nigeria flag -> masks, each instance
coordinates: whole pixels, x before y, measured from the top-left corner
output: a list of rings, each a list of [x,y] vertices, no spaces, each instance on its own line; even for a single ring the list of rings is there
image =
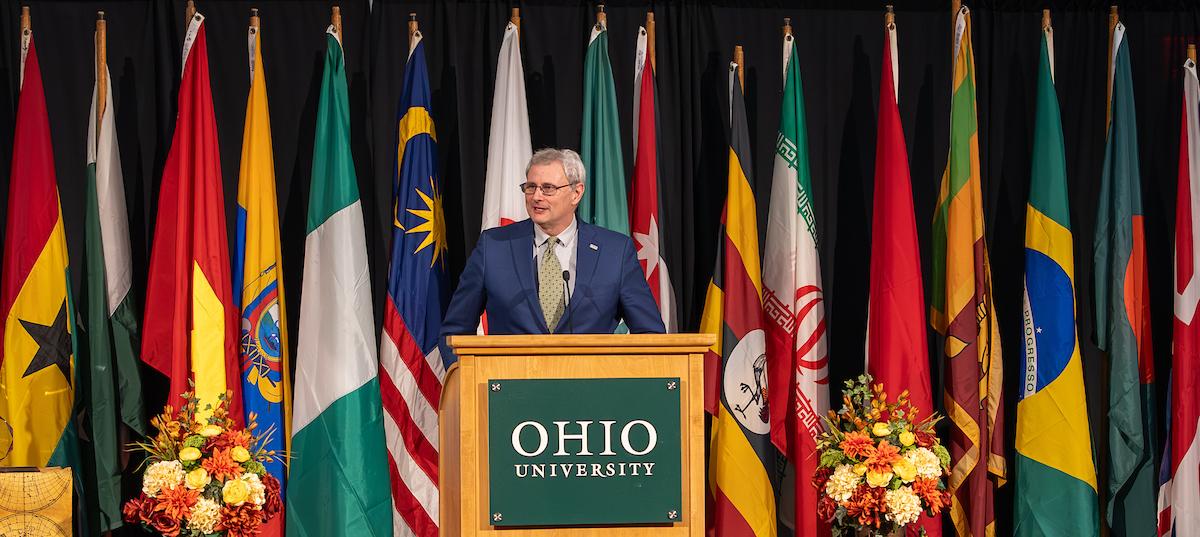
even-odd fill
[[[340,37],[331,26],[327,32],[327,49],[316,123],[302,286],[292,426],[291,462],[287,498],[286,535],[297,537],[346,535],[363,536],[392,536],[391,503],[376,349],[362,208],[350,148],[348,92]]]

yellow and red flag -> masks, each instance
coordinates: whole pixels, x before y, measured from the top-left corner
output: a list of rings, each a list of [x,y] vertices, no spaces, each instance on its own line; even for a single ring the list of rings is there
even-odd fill
[[[69,466],[74,459],[76,447],[71,415],[75,388],[75,319],[69,284],[68,259],[61,209],[57,190],[53,154],[42,78],[31,32],[24,32],[22,43],[22,73],[14,139],[2,273],[0,281],[0,311],[3,315],[0,333],[0,415],[12,428],[12,452],[1,464],[7,466]]]
[[[771,426],[767,398],[766,340],[761,296],[762,290],[755,201],[751,183],[751,157],[745,107],[736,63],[730,63],[730,142],[728,165],[728,188],[716,265],[707,293],[700,330],[717,335],[717,342],[705,355],[705,408],[712,415],[708,467],[710,504],[708,529],[722,536],[776,536],[777,452],[770,439]]]
[[[191,379],[203,407],[231,389],[234,393],[228,403],[229,415],[241,421],[242,409],[239,373],[237,310],[233,303],[218,141],[211,95],[204,16],[197,12],[190,21],[183,49],[183,72],[179,93],[177,121],[160,188],[155,234],[149,267],[141,359],[170,378],[170,402],[178,407]]]

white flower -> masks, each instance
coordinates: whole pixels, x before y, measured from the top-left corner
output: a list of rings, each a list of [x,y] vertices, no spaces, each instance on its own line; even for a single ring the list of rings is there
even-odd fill
[[[188,529],[195,530],[203,534],[209,534],[214,533],[216,525],[220,517],[220,506],[217,502],[202,496],[192,508],[188,516]]]
[[[262,506],[265,502],[265,487],[258,475],[252,472],[247,472],[240,478],[248,484],[250,491],[247,501],[256,506]]]
[[[853,471],[853,467],[848,464],[842,464],[836,468],[827,483],[825,489],[828,496],[836,502],[844,502],[850,499],[860,483],[862,478]]]
[[[904,457],[913,463],[917,470],[917,476],[921,478],[935,479],[940,477],[943,472],[940,461],[937,456],[930,450],[924,447],[920,447],[906,453]]]
[[[904,486],[894,490],[887,491],[885,498],[888,508],[886,518],[902,526],[916,522],[922,511],[921,501],[909,486]]]
[[[185,476],[182,465],[179,461],[162,461],[151,464],[144,473],[142,490],[148,497],[156,497],[159,492],[164,489],[176,487],[183,483]]]

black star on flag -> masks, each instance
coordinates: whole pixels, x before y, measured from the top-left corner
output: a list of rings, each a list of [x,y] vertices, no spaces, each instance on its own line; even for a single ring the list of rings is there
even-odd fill
[[[71,336],[67,328],[67,320],[66,303],[65,300],[51,325],[42,325],[24,320],[19,321],[39,347],[22,377],[24,378],[52,366],[57,366],[69,383],[71,383],[70,364],[72,346],[71,341]]]

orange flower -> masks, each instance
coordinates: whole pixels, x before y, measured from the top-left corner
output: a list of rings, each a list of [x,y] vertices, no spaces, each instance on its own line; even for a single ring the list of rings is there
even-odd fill
[[[250,448],[251,440],[251,433],[246,430],[227,430],[218,435],[213,437],[208,440],[208,446],[212,449],[230,449],[234,447]]]
[[[247,537],[259,535],[263,521],[263,512],[246,503],[238,507],[225,506],[221,510],[220,520],[214,529],[225,532],[227,537]]]
[[[839,444],[840,449],[844,452],[846,456],[857,459],[861,459],[869,457],[873,455],[875,451],[874,443],[869,436],[861,432],[848,432],[845,436],[844,440]]]
[[[938,487],[938,481],[934,479],[921,478],[914,481],[912,485],[914,493],[918,495],[926,505],[927,511],[937,514],[945,507],[949,505],[948,499]]]
[[[860,525],[878,528],[882,525],[883,515],[887,512],[886,495],[886,488],[872,488],[863,484],[858,488],[850,499],[845,504],[847,515],[858,520]]]
[[[900,453],[898,448],[891,445],[887,440],[882,440],[865,462],[869,470],[881,473],[891,472],[892,464],[900,459]]]
[[[189,489],[183,486],[164,489],[157,496],[158,502],[156,509],[177,520],[184,518],[190,511],[197,501],[201,491]]]
[[[239,477],[243,472],[241,465],[234,461],[229,452],[229,449],[215,449],[211,456],[203,461],[202,466],[209,473],[213,480],[218,481],[224,481],[231,478]]]

